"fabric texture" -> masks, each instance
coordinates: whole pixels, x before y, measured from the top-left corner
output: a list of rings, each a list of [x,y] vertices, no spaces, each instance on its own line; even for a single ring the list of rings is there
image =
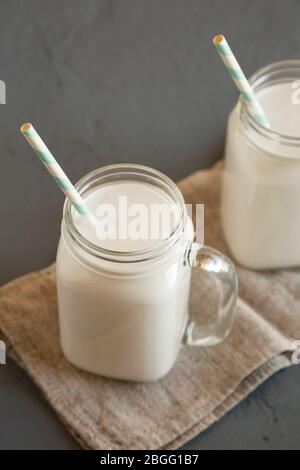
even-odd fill
[[[293,342],[300,338],[300,270],[252,271],[238,266],[239,292],[236,321],[232,333],[224,343],[216,347],[202,348],[184,346],[181,350],[176,364],[168,376],[159,382],[146,384],[117,381],[96,376],[76,369],[67,362],[60,350],[57,311],[55,269],[54,264],[46,269],[26,275],[0,288],[0,330],[9,347],[9,353],[29,374],[70,431],[85,449],[176,449],[216,421],[265,380],[277,371],[291,365],[291,354]],[[230,255],[222,236],[219,215],[219,204],[221,177],[221,164],[210,170],[197,172],[178,184],[187,202],[205,203],[205,243]],[[205,280],[193,277],[192,288],[192,310],[201,306],[205,310],[205,293],[209,286]]]

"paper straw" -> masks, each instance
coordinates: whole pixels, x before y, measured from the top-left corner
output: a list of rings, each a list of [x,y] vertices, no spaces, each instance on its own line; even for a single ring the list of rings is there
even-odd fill
[[[270,123],[266,115],[256,97],[253,90],[244,74],[233,53],[224,36],[222,35],[215,36],[213,41],[216,48],[223,61],[226,66],[228,71],[240,92],[247,103],[249,110],[251,114],[258,123],[266,127],[270,127]]]
[[[81,196],[58,163],[34,128],[31,123],[26,123],[21,126],[20,130],[35,152],[36,154],[52,176],[60,188],[71,202],[79,214],[87,218],[95,225],[96,221],[95,217],[85,203]]]

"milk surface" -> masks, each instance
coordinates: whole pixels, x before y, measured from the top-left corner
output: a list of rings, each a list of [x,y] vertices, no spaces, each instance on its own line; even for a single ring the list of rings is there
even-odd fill
[[[86,195],[84,199],[91,212],[97,216],[100,222],[101,216],[105,216],[105,220],[113,227],[117,228],[115,238],[109,237],[104,238],[86,218],[81,216],[74,210],[74,217],[77,228],[87,239],[102,248],[119,252],[128,252],[144,250],[154,248],[160,244],[165,237],[169,237],[174,230],[179,219],[179,208],[173,203],[171,199],[166,193],[147,184],[136,182],[128,182],[124,181],[122,182],[109,184],[99,187]],[[161,229],[157,231],[158,235],[155,239],[151,239],[151,208],[153,212],[158,208],[168,207],[174,209],[170,213],[170,220],[169,229],[163,238]],[[128,230],[126,230],[135,217],[139,217],[138,224],[139,229],[141,224],[144,230],[140,230],[139,238],[132,239]],[[132,215],[129,210],[137,213]],[[122,225],[123,231],[119,230]]]
[[[297,266],[300,264],[300,147],[281,144],[275,140],[268,140],[251,131],[246,134],[239,121],[239,104],[231,113],[228,124],[225,158],[225,168],[223,181],[221,214],[224,235],[235,259],[244,266],[256,269],[264,269]],[[294,137],[300,137],[300,105],[292,104],[292,90],[290,82],[275,84],[259,92],[257,96],[271,123],[271,129],[278,133]]]
[[[292,96],[295,91],[291,86],[290,82],[286,83],[278,83],[261,90],[257,95],[258,99],[266,113],[270,121],[271,129],[278,133],[290,136],[300,137],[300,104],[293,104]],[[299,154],[295,156],[299,156]]]
[[[170,249],[167,257],[146,262],[132,263],[110,263],[84,254],[73,245],[63,223],[57,258],[57,280],[61,343],[65,355],[71,363],[85,370],[105,376],[127,380],[146,381],[157,380],[166,375],[174,364],[179,350],[187,319],[191,269],[183,265],[184,251]],[[120,195],[127,195],[130,203],[142,203],[146,206],[155,203],[172,204],[167,195],[146,184],[130,182],[121,182],[116,184],[101,186],[86,196],[86,202],[94,213],[103,201],[116,204]],[[76,227],[88,240],[103,247],[121,252],[152,248],[163,240],[113,240],[99,241],[94,230],[84,218],[75,216]],[[190,220],[186,229],[191,241],[193,237],[192,224]]]

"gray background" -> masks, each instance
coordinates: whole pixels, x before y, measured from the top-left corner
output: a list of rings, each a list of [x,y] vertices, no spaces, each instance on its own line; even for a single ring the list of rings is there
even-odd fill
[[[300,2],[289,0],[119,0],[0,0],[0,78],[7,84],[7,105],[0,105],[0,218],[1,222],[0,284],[26,272],[43,267],[54,260],[58,238],[63,196],[17,130],[24,121],[33,122],[74,182],[90,170],[110,162],[139,162],[160,169],[176,180],[200,168],[208,167],[222,155],[226,118],[237,97],[237,93],[212,45],[212,37],[219,32],[226,35],[247,74],[272,61],[299,57],[300,36],[299,32]],[[300,448],[300,405],[299,398],[300,370],[296,367],[278,374],[213,427],[184,447],[192,449],[277,449]],[[7,366],[0,366],[0,449],[31,448],[72,449],[78,446],[24,372],[9,359]]]

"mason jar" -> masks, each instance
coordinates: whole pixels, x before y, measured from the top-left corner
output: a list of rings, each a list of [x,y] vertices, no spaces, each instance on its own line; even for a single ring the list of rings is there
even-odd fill
[[[264,127],[255,121],[251,115],[242,96],[229,116],[225,154],[225,166],[224,170],[221,203],[221,216],[224,235],[233,256],[241,264],[252,269],[267,269],[300,266],[300,126],[298,132],[294,135],[297,122],[300,122],[300,100],[287,101],[296,98],[297,88],[300,84],[300,60],[276,62],[263,68],[251,76],[250,83],[259,99],[260,93],[276,90],[285,89],[285,96],[274,95],[270,103],[269,113],[274,109],[279,109],[281,114],[269,115],[271,121],[284,123],[285,133],[280,133],[273,129]],[[273,86],[284,85],[278,88]],[[287,131],[293,129],[292,133]]]
[[[84,199],[99,187],[122,181],[138,182],[165,193],[179,208],[178,222],[173,232],[165,239],[151,248],[137,251],[113,251],[92,242],[79,231],[75,221],[76,214],[69,201],[65,201],[57,261],[57,285],[61,346],[66,357],[73,365],[90,372],[113,378],[140,381],[158,380],[168,373],[174,364],[181,344],[204,346],[218,343],[226,338],[232,325],[237,294],[237,279],[233,264],[219,252],[193,242],[194,235],[193,224],[188,215],[181,192],[171,180],[159,172],[140,165],[121,164],[103,167],[82,178],[75,186]],[[196,336],[194,328],[196,321],[190,322],[188,310],[191,273],[193,267],[197,270],[204,270],[214,276],[219,288],[219,307],[215,322],[202,329]]]

